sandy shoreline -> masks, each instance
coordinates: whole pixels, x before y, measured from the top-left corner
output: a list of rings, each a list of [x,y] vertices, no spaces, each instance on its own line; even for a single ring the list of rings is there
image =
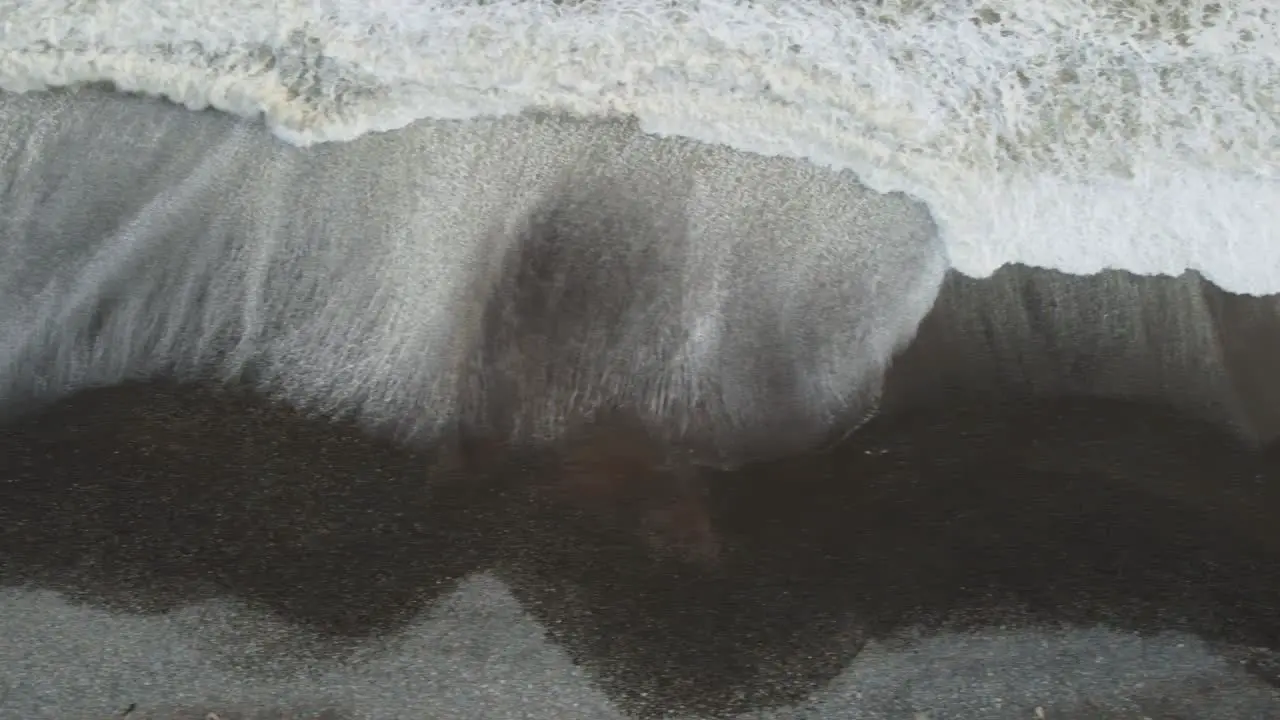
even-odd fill
[[[872,388],[881,412],[826,469],[799,460],[788,493],[744,482],[725,492],[725,509],[757,561],[721,584],[666,577],[630,557],[463,498],[426,497],[415,473],[431,458],[268,403],[142,386],[77,396],[4,429],[0,454],[0,718],[98,719],[134,705],[138,717],[270,707],[356,718],[596,718],[717,713],[746,718],[1027,718],[1256,717],[1280,715],[1273,652],[1280,648],[1280,541],[1270,521],[1280,509],[1280,460],[1271,444],[1280,432],[1280,301],[1226,293],[1196,275],[1140,277],[1115,270],[1082,277],[1012,265],[983,280],[947,271],[927,214],[908,198],[870,193],[847,175],[641,138],[624,126],[516,120],[487,140],[531,139],[476,166],[462,146],[435,179],[477,178],[451,216],[432,208],[460,186],[404,184],[436,145],[372,138],[373,155],[285,147],[254,125],[141,100],[89,93],[0,98],[0,156],[25,186],[0,186],[7,257],[0,276],[0,380],[6,400],[120,381],[142,372],[238,368],[254,352],[254,368],[300,405],[402,419],[427,405],[451,411],[458,336],[448,317],[470,297],[455,290],[482,257],[456,252],[455,236],[488,237],[476,207],[502,214],[501,230],[553,192],[620,178],[645,191],[630,221],[661,234],[664,201],[691,201],[696,225],[715,242],[680,256],[679,288],[717,311],[669,316],[691,324],[720,313],[733,321],[691,343],[680,378],[751,377],[774,362],[810,362],[768,352],[773,339],[753,300],[786,296],[806,311],[789,316],[796,338],[817,342],[831,407],[859,415]],[[748,385],[725,406],[744,413],[769,399],[770,387]],[[735,252],[748,259],[718,276],[742,292],[698,295]],[[429,239],[393,231],[411,220]]]
[[[582,118],[631,117],[646,133],[849,171],[877,192],[901,191],[929,205],[955,269],[980,278],[1013,261],[1086,275],[1107,268],[1174,275],[1190,267],[1228,290],[1262,295],[1280,290],[1272,269],[1280,264],[1275,208],[1280,201],[1277,106],[1280,34],[1269,0],[1233,0],[1220,4],[1134,0],[993,0],[979,6],[965,0],[863,2],[706,0],[657,4],[644,0],[599,0],[592,2],[406,0],[389,4],[326,0],[118,0],[109,4],[0,1],[0,16],[8,18],[0,43],[0,89],[19,92],[103,82],[195,109],[211,108],[259,122],[292,144],[345,142],[432,121],[510,118],[535,108]]]
[[[357,432],[270,409],[143,388],[85,394],[7,431],[3,515],[4,610],[3,715],[27,718],[100,717],[134,703],[139,717],[276,709],[343,718],[457,717],[514,718],[705,716],[716,707],[742,718],[1029,718],[1041,707],[1047,718],[1261,717],[1280,709],[1275,668],[1280,541],[1268,520],[1280,509],[1278,457],[1250,449],[1237,389],[1265,394],[1231,369],[1267,360],[1219,345],[1215,354],[1168,352],[1193,346],[1199,326],[1144,320],[1131,332],[1089,336],[1065,313],[1026,336],[1016,323],[929,322],[889,381],[890,415],[859,430],[839,475],[828,478],[809,461],[788,472],[790,491],[766,480],[735,484],[723,502],[753,550],[754,563],[727,585],[680,581],[591,546],[458,499],[423,502],[417,472],[431,457],[398,451]],[[951,280],[934,317],[1011,318],[1048,298],[1068,309],[1073,297],[1127,302],[1123,286],[1198,305],[1202,287],[1192,278],[1147,280],[1119,274],[1082,279],[1012,267],[995,281]],[[1063,365],[1089,364],[1096,378],[1131,378],[1134,384],[1054,387],[1036,379],[1064,376]],[[1138,403],[1083,398],[1089,394],[1143,397]],[[1189,317],[1168,304],[1158,318]]]

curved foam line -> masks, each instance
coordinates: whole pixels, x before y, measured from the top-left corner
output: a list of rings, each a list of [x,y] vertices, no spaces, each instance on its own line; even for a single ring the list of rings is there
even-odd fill
[[[725,144],[740,150],[796,157],[855,172],[873,189],[909,193],[930,205],[958,271],[981,277],[1012,261],[1088,274],[1111,266],[1145,274],[1176,274],[1194,268],[1225,289],[1258,295],[1280,290],[1280,22],[1269,0],[1037,0],[844,3],[819,0],[739,2],[724,0],[656,4],[638,0],[561,3],[507,0],[482,4],[448,1],[211,0],[36,3],[0,0],[0,89],[26,90],[106,79],[126,90],[158,94],[193,108],[207,106],[264,119],[282,138],[303,145],[398,128],[425,117],[452,119],[511,114],[535,105],[586,115],[631,114],[650,132]]]

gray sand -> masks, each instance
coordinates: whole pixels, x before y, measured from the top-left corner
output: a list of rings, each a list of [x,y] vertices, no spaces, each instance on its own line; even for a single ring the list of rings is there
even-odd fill
[[[350,663],[323,660],[271,662],[273,644],[302,645],[290,630],[232,603],[213,601],[160,617],[131,617],[69,604],[51,592],[9,589],[0,594],[0,632],[7,640],[0,650],[4,686],[0,717],[19,719],[105,718],[136,703],[136,717],[160,718],[194,710],[225,712],[279,708],[306,714],[338,710],[338,717],[377,720],[442,717],[479,720],[588,718],[599,720],[624,717],[544,634],[494,576],[486,574],[471,578],[427,616],[394,640],[362,646]],[[836,719],[1035,719],[1039,707],[1050,720],[1126,718],[1262,718],[1280,708],[1280,696],[1193,638],[1171,634],[1152,638],[1097,630],[964,633],[866,649],[841,676],[803,705],[741,716],[763,720]]]

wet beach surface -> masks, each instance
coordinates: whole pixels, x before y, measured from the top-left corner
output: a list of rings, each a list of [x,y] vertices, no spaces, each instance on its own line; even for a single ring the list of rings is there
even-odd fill
[[[1280,526],[1267,521],[1280,513],[1280,452],[1250,448],[1219,427],[1150,403],[1071,398],[995,402],[977,396],[879,417],[831,450],[715,475],[710,492],[714,521],[727,540],[724,563],[713,572],[653,559],[623,531],[588,523],[464,477],[444,447],[409,451],[342,424],[307,417],[242,391],[155,383],[86,391],[13,424],[0,434],[0,581],[6,587],[54,589],[75,603],[128,615],[161,616],[213,598],[233,598],[307,632],[307,645],[285,643],[271,651],[278,656],[351,656],[370,639],[394,637],[472,575],[491,572],[614,704],[632,716],[655,717],[673,713],[724,716],[800,702],[834,680],[871,644],[900,643],[949,631],[1002,632],[1025,626],[1103,627],[1150,636],[1177,630],[1201,638],[1261,683],[1280,687]],[[1127,717],[1096,709],[1079,717]]]
[[[720,715],[759,720],[1277,718],[1276,452],[1264,448],[1280,439],[1280,297],[1232,297],[1199,276],[1072,275],[1011,265],[984,279],[948,272],[933,218],[922,203],[782,158],[752,160],[702,144],[658,142],[632,121],[587,124],[541,115],[490,122],[427,124],[307,150],[283,146],[256,124],[133,98],[57,94],[5,97],[7,258],[0,346],[0,414],[35,396],[157,372],[253,370],[291,399],[429,430],[488,385],[471,372],[536,350],[515,405],[538,424],[574,414],[556,395],[671,402],[696,425],[708,393],[732,427],[707,433],[711,448],[808,442],[833,411],[863,415],[882,378],[881,416],[837,448],[712,477],[708,500],[725,564],[709,572],[656,560],[635,542],[634,528],[592,525],[501,483],[473,482],[445,445],[407,450],[346,425],[317,421],[240,391],[144,384],[80,393],[0,430],[0,720],[137,718],[282,717],[492,720]],[[512,335],[483,352],[487,272],[510,273]],[[529,265],[476,267],[511,229],[546,212],[551,224],[531,223]],[[538,300],[546,283],[564,279],[564,302]]]

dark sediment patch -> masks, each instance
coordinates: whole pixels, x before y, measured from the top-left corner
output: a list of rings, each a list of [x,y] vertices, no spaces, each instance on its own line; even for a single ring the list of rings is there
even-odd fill
[[[329,635],[356,637],[394,630],[413,617],[425,602],[483,563],[483,519],[474,515],[483,505],[463,496],[477,488],[449,481],[457,471],[438,448],[416,453],[367,436],[352,426],[307,416],[239,389],[142,383],[82,392],[0,432],[5,471],[0,486],[0,577],[6,585],[28,584],[59,589],[74,598],[140,612],[158,612],[211,597],[235,596]]]
[[[951,272],[913,342],[895,361],[888,374],[881,410],[888,413],[915,406],[937,407],[979,396],[991,400],[1015,400],[1031,397],[1107,397],[1145,401],[1232,429],[1251,444],[1264,445],[1280,436],[1280,378],[1271,371],[1280,365],[1280,296],[1251,297],[1227,293],[1191,271],[1177,277],[1141,276],[1117,270],[1079,277],[1048,269],[1010,265],[981,280]]]

